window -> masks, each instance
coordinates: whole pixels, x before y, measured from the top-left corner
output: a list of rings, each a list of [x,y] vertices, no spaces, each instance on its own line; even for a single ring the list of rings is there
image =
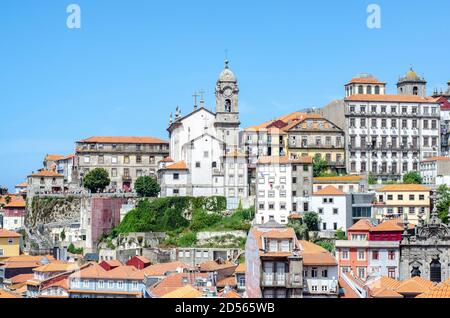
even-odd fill
[[[413,207],[409,207],[409,214],[415,214],[415,208]]]
[[[132,289],[134,290],[138,290],[138,282],[134,281],[132,283]]]
[[[372,259],[374,260],[378,260],[379,258],[379,252],[378,250],[374,250],[372,253]]]
[[[195,164],[196,169],[197,168],[200,168],[201,167],[201,163],[197,161]]]
[[[365,280],[366,276],[366,268],[364,267],[357,267],[357,271],[358,275],[361,279]]]
[[[399,195],[397,196],[398,200],[403,200],[403,195]]]
[[[173,176],[174,181],[175,180],[179,180],[179,173],[174,173]]]
[[[341,255],[341,259],[344,260],[348,260],[349,258],[349,251],[347,250],[342,250]]]
[[[116,156],[112,156],[111,160],[112,164],[117,164],[118,162],[118,157]]]
[[[98,163],[100,164],[104,164],[104,156],[103,155],[99,155],[98,159]]]
[[[389,250],[388,253],[388,259],[391,260],[395,260],[396,258],[395,251],[393,250]]]
[[[425,196],[423,195],[419,195],[419,200],[425,200]]]
[[[89,164],[90,162],[90,157],[89,156],[85,156],[84,159],[84,163]]]
[[[209,152],[208,151],[204,151],[203,157],[206,158],[210,157],[209,156]]]
[[[360,260],[365,260],[365,250],[360,250],[362,249],[358,250],[358,255],[357,259]]]
[[[141,164],[142,162],[142,156],[141,155],[137,155],[136,158],[136,162],[137,164]]]
[[[328,270],[327,269],[323,269],[322,272],[322,276],[323,278],[327,278],[328,276]]]
[[[118,289],[123,289],[124,283],[123,285],[123,281],[118,281],[117,284]]]
[[[124,164],[129,164],[130,162],[130,157],[128,156],[124,156]]]
[[[88,288],[89,286],[89,280],[83,280],[83,287]]]
[[[325,222],[323,222],[322,225],[323,230],[327,230],[327,223]]]
[[[333,214],[336,215],[338,214],[338,208],[333,208]]]
[[[311,276],[312,278],[316,278],[318,276],[318,272],[317,268],[313,267],[311,271]]]
[[[319,214],[323,214],[323,208],[318,208],[318,212]]]
[[[98,281],[98,284],[99,288],[103,289],[104,287],[104,282],[105,281],[102,280]]]
[[[338,228],[338,225],[335,221],[335,223],[333,223],[333,229],[335,232]]]

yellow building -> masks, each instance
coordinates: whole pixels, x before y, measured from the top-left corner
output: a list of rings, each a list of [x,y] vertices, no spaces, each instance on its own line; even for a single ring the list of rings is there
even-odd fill
[[[423,216],[423,219],[428,220],[430,213],[430,193],[431,189],[422,185],[412,184],[395,184],[385,186],[377,190],[377,201],[374,205],[375,214],[377,219],[381,220],[402,217],[406,214],[409,222],[415,225],[419,225],[419,216]]]
[[[0,229],[0,259],[10,257],[19,256],[20,254],[20,248],[21,238],[23,236],[15,232],[9,231],[4,229]]]

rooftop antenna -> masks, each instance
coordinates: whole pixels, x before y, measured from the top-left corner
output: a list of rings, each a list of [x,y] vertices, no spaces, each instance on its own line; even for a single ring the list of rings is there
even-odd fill
[[[200,94],[200,107],[203,108],[204,108],[205,100],[204,102],[204,97],[205,91],[202,89],[197,93]]]

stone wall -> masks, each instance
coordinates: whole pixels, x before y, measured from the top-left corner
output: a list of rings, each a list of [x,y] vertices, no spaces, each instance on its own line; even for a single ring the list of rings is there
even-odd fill
[[[78,219],[80,218],[81,198],[73,196],[62,197],[44,196],[46,197],[34,196],[27,208],[27,211],[25,221],[26,226],[30,228],[35,228],[40,224],[45,224],[61,222]]]

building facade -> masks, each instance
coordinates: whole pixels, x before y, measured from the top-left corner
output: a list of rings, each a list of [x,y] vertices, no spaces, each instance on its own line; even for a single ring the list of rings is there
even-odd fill
[[[282,157],[272,156],[263,156],[258,159],[256,171],[257,172],[256,199],[256,220],[258,224],[263,224],[269,220],[273,220],[281,224],[287,224],[289,215],[293,213],[305,212],[309,212],[309,202],[312,191],[312,158],[308,157],[301,157],[297,159],[290,159],[286,156]]]
[[[377,196],[374,206],[376,218],[381,221],[382,220],[396,218],[401,218],[407,213],[409,222],[417,226],[421,217],[428,219],[430,212],[430,193],[431,189],[425,186],[413,184],[396,184],[394,185],[387,185],[376,190]]]
[[[444,184],[450,184],[450,157],[431,157],[421,161],[420,166],[420,173],[424,184],[432,186],[438,186]]]
[[[78,180],[81,186],[84,176],[90,171],[96,168],[102,168],[107,171],[111,180],[111,184],[108,188],[114,190],[131,191],[137,178],[141,176],[155,176],[158,168],[158,162],[169,155],[169,145],[167,141],[152,137],[92,137],[76,142],[76,151],[77,163],[75,168],[78,173]]]
[[[391,180],[396,181],[400,180],[403,174],[412,170],[419,171],[419,162],[425,158],[438,155],[440,144],[440,109],[434,98],[425,97],[425,83],[415,72],[411,71],[398,82],[398,95],[385,95],[385,83],[381,82],[369,75],[361,76],[353,79],[346,86],[345,112],[347,140],[346,147],[347,171],[352,174],[372,174],[378,182]]]

